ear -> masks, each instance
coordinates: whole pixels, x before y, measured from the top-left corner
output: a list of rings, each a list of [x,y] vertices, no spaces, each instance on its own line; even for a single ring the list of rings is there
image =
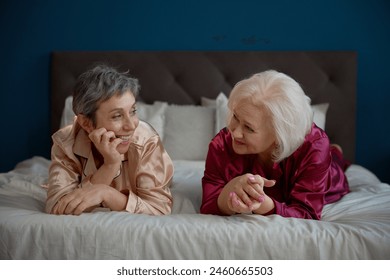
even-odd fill
[[[89,118],[82,114],[78,114],[77,117],[77,121],[80,126],[89,134],[90,133],[94,130],[94,127],[92,122]]]

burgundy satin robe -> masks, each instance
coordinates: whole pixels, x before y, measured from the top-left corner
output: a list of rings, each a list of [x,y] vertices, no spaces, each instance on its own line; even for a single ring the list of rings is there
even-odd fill
[[[266,174],[257,161],[257,155],[237,155],[232,148],[232,138],[230,132],[226,129],[221,130],[210,143],[206,163],[205,171],[202,179],[203,195],[200,212],[204,214],[210,214],[223,215],[217,206],[217,199],[224,186],[235,177],[248,173],[257,174],[268,179],[277,180],[274,187],[264,188],[265,193],[272,198],[275,204],[275,208],[265,215],[276,214],[286,217],[313,219],[320,220],[322,211],[324,205],[336,201],[349,192],[349,186],[344,171],[349,166],[349,162],[345,160],[339,150],[330,146],[328,137],[324,131],[313,125],[310,133],[306,136],[303,144],[290,156],[279,163],[275,163],[271,172]]]

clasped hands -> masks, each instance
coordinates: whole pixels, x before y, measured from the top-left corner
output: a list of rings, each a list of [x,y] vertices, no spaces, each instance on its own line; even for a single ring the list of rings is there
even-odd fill
[[[258,175],[254,175],[249,173],[237,177],[233,179],[224,187],[223,192],[218,199],[218,203],[222,211],[225,209],[226,214],[243,213],[251,213],[255,212],[259,214],[263,214],[273,209],[274,205],[273,201],[264,192],[263,187],[271,187],[275,185],[275,180],[269,180]]]

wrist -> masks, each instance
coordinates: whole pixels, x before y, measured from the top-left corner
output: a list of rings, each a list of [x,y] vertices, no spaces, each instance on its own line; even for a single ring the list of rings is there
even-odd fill
[[[275,209],[275,204],[273,200],[270,197],[266,196],[264,202],[262,202],[259,208],[256,209],[251,213],[263,215],[270,212]]]
[[[98,183],[110,185],[114,178],[116,178],[120,173],[120,164],[107,164],[105,162],[91,178],[91,182],[94,184],[98,184]]]
[[[217,207],[218,207],[220,212],[224,215],[232,215],[236,214],[236,212],[230,209],[227,202],[229,198],[229,192],[226,187],[226,189],[223,189],[219,195],[217,201]]]
[[[113,173],[118,173],[116,172],[120,169],[121,163],[121,161],[117,162],[109,163],[108,162],[104,162],[101,167],[106,168],[104,169],[109,170],[116,171]]]
[[[108,208],[112,211],[121,211],[126,209],[126,207],[128,199],[128,195],[125,194],[119,191],[114,188],[108,186],[106,190],[103,195],[102,205],[106,208]]]
[[[108,186],[106,187],[108,188],[103,188],[102,190],[101,201],[102,199],[101,203],[102,207],[103,207],[107,208],[110,203],[110,199],[111,195],[110,193],[113,189],[112,187]]]

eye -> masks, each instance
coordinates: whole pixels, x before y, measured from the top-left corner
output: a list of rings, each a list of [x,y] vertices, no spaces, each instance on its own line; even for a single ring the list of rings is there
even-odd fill
[[[248,130],[249,132],[253,132],[251,133],[255,132],[252,128],[246,125],[245,127],[247,131]]]
[[[130,112],[132,116],[136,115],[137,109],[138,108],[132,108],[134,109]]]
[[[112,119],[116,120],[121,118],[123,116],[120,114],[114,114],[112,117]]]

